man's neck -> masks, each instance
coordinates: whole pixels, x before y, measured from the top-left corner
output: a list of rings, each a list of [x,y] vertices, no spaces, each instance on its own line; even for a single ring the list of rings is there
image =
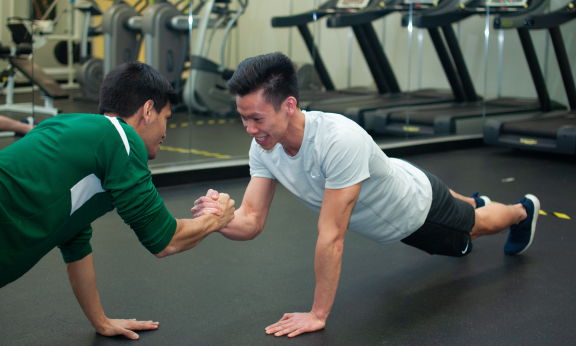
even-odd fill
[[[285,150],[286,154],[292,157],[297,155],[301,147],[303,141],[305,124],[305,117],[303,113],[300,109],[297,109],[294,114],[290,120],[286,133],[284,137],[280,142]]]
[[[118,114],[114,113],[105,113],[103,114],[104,116],[115,117],[121,119],[127,124],[131,126],[136,129],[136,125],[137,125],[135,116],[133,116],[127,119],[121,118]]]

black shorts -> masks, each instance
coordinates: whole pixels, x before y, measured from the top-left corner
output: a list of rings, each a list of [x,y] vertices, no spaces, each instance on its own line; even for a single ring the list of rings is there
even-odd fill
[[[472,243],[470,234],[475,223],[475,212],[474,207],[470,204],[452,196],[447,186],[439,179],[435,176],[423,170],[432,185],[432,202],[430,210],[424,224],[417,230],[409,236],[401,240],[405,244],[415,247],[433,255],[433,254],[457,257],[461,257],[466,255],[472,251]]]

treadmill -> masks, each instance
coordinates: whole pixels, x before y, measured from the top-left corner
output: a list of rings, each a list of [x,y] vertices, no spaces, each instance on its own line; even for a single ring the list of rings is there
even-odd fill
[[[314,39],[308,28],[307,24],[314,22],[324,17],[340,13],[354,13],[364,11],[379,4],[379,0],[330,0],[313,10],[295,15],[279,17],[273,17],[271,21],[272,27],[276,28],[287,27],[297,27],[312,58],[316,72],[324,89],[323,91],[313,90],[300,90],[299,100],[302,109],[306,109],[309,103],[314,100],[340,98],[358,100],[365,100],[374,98],[379,94],[389,92],[386,82],[381,75],[372,75],[378,90],[363,88],[352,88],[340,90],[336,90],[318,49],[314,43]],[[355,37],[360,42],[366,41],[360,32]],[[387,6],[399,0],[387,0],[381,2]],[[376,63],[367,58],[368,65]]]
[[[484,143],[493,144],[517,148],[565,154],[576,155],[576,87],[564,43],[559,26],[571,20],[576,19],[576,0],[574,0],[563,8],[547,14],[528,17],[525,21],[525,26],[528,30],[535,29],[548,29],[554,48],[571,111],[540,112],[531,114],[531,119],[517,121],[495,122],[497,121],[487,123],[484,128]]]
[[[494,28],[499,29],[517,29],[532,78],[538,95],[538,99],[501,97],[489,101],[475,100],[459,103],[452,103],[441,105],[434,105],[427,107],[415,107],[409,111],[409,117],[407,120],[406,111],[389,112],[385,110],[380,110],[374,114],[374,129],[376,133],[400,135],[449,135],[458,133],[457,122],[467,120],[469,127],[468,132],[481,132],[484,124],[483,117],[502,116],[519,116],[530,112],[559,110],[566,109],[566,107],[550,99],[531,38],[528,30],[524,28],[524,20],[527,14],[541,14],[549,7],[549,0],[472,0],[464,8],[457,10],[453,13],[444,13],[443,17],[455,16],[461,12],[468,12],[481,15],[486,13],[486,7],[490,7],[490,12],[497,15],[494,21]],[[465,65],[458,69],[462,80],[468,79]],[[424,25],[428,25],[425,13],[414,22]],[[458,41],[454,40],[449,46],[450,50],[459,49]],[[471,89],[467,87],[466,92],[470,93]],[[430,23],[435,18],[430,18]]]
[[[351,14],[341,14],[330,17],[327,22],[328,27],[337,28],[351,26],[356,34],[366,39],[359,44],[366,58],[374,60],[378,63],[370,66],[373,75],[381,75],[388,83],[390,92],[369,100],[354,101],[343,99],[314,101],[309,105],[308,110],[317,110],[326,112],[342,114],[356,122],[370,132],[373,128],[373,117],[366,116],[367,112],[378,109],[388,109],[410,105],[427,105],[450,102],[465,102],[467,99],[452,60],[442,39],[433,42],[452,90],[444,90],[426,89],[408,92],[402,92],[382,47],[379,42],[373,27],[372,22],[394,12],[408,12],[411,5],[414,13],[424,13],[437,11],[446,8],[456,8],[459,4],[459,0],[400,0],[391,6],[378,3],[362,12]],[[432,27],[429,34],[433,35],[438,31]]]

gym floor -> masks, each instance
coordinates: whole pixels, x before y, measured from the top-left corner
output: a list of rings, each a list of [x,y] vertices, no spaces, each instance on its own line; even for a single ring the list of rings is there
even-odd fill
[[[539,197],[545,215],[540,216],[533,245],[521,256],[504,256],[503,248],[508,233],[476,239],[472,253],[464,258],[433,256],[399,243],[382,246],[351,232],[346,235],[341,278],[335,302],[325,330],[290,338],[265,335],[264,328],[280,319],[285,312],[310,311],[315,285],[313,266],[318,215],[307,208],[279,184],[264,232],[251,242],[234,242],[214,233],[190,251],[163,259],[156,259],[139,244],[135,235],[113,211],[95,222],[92,244],[100,294],[105,311],[110,318],[133,318],[160,321],[160,329],[141,333],[138,345],[367,345],[383,344],[406,345],[438,344],[447,345],[564,345],[573,343],[576,327],[576,294],[574,289],[575,245],[576,187],[575,163],[573,159],[487,147],[412,156],[406,159],[435,174],[454,190],[468,196],[477,191],[501,203],[514,203],[527,192]],[[60,254],[54,249],[22,278],[0,290],[0,345],[125,345],[133,342],[120,337],[110,338],[96,334],[74,298]],[[194,200],[211,188],[228,193],[240,204],[248,179],[237,179],[159,189],[170,212],[178,218],[188,218]]]

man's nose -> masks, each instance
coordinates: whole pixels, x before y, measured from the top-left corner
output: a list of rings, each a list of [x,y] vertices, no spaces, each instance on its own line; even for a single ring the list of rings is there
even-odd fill
[[[249,134],[253,134],[258,132],[258,128],[257,130],[253,123],[253,122],[248,121],[246,127],[246,129]]]

